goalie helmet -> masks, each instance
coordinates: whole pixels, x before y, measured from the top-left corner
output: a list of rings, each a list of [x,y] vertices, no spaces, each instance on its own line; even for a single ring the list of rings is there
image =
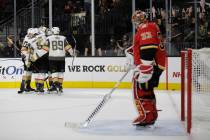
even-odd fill
[[[136,25],[138,25],[145,21],[147,19],[147,15],[144,11],[138,10],[137,11],[136,10],[132,16],[132,22]]]
[[[55,33],[55,35],[60,33],[60,31],[59,27],[53,27],[51,30],[54,35]]]

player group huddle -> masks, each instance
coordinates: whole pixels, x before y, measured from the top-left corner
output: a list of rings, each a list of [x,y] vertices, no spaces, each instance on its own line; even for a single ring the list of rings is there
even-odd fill
[[[51,92],[55,92],[59,93],[63,92],[63,90],[62,86],[65,69],[65,57],[66,53],[68,53],[72,56],[74,56],[74,52],[72,47],[67,41],[65,36],[59,35],[60,31],[59,27],[54,27],[50,29],[48,29],[42,26],[38,28],[30,28],[27,30],[27,34],[24,39],[21,51],[22,60],[24,64],[24,72],[21,83],[20,90],[17,92],[20,94],[24,92],[28,92],[33,91],[40,93],[44,93],[44,83],[48,78],[49,82],[49,87],[47,83],[48,90],[49,94]],[[36,88],[34,89],[30,86],[32,74],[34,75]]]

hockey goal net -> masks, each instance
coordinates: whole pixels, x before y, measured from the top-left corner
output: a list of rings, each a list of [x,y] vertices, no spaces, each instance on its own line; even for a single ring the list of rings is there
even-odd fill
[[[181,71],[182,75],[181,82],[181,120],[185,122],[188,134],[189,132],[190,134],[192,130],[195,131],[202,129],[204,129],[208,131],[210,131],[210,48],[205,48],[201,49],[189,49],[186,51],[182,51],[181,54]]]

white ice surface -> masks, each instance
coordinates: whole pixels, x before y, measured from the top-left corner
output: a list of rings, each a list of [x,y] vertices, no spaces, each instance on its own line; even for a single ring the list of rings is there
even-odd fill
[[[183,124],[180,120],[179,106],[180,94],[170,91],[156,91],[157,103],[158,109],[161,109],[158,119],[153,128],[139,129],[131,125],[132,120],[137,116],[137,113],[134,106],[132,98],[131,90],[125,89],[119,89],[114,92],[112,98],[101,110],[87,128],[76,130],[71,129],[64,126],[65,122],[83,122],[95,108],[105,94],[110,92],[110,89],[64,89],[64,93],[60,96],[53,94],[38,95],[36,94],[17,94],[17,89],[0,89],[0,140],[114,140],[112,139],[121,140],[179,140],[210,140],[210,132],[201,130],[194,132],[190,135],[187,134]]]

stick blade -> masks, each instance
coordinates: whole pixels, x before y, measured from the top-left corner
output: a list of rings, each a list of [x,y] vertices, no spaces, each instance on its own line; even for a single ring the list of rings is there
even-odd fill
[[[69,122],[65,122],[65,127],[75,129],[82,129],[87,127],[88,125],[88,123],[87,122],[81,123]]]

